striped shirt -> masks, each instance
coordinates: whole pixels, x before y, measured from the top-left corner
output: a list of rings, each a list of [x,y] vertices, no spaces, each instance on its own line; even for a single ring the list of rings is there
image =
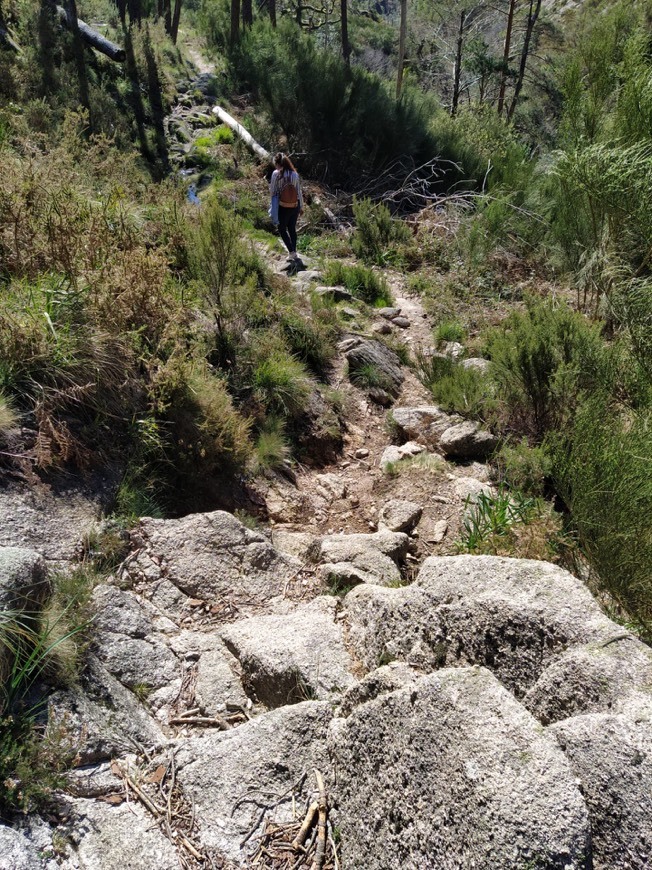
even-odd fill
[[[298,205],[299,209],[303,210],[303,200],[299,177],[296,171],[288,173],[286,170],[274,170],[271,177],[270,184],[270,192],[272,196],[280,194],[282,188],[288,180],[293,184],[297,191]]]

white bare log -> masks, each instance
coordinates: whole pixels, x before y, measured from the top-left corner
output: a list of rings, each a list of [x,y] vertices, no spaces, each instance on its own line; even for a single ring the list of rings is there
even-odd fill
[[[221,107],[217,106],[213,108],[213,113],[217,115],[221,122],[230,128],[247,146],[247,147],[263,161],[271,161],[271,157],[270,153],[258,143],[254,139],[247,130]]]

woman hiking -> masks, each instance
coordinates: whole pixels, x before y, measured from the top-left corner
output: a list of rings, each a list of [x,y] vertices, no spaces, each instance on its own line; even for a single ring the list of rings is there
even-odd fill
[[[275,169],[271,176],[270,191],[273,201],[274,197],[278,197],[278,219],[280,235],[288,250],[290,260],[298,260],[296,249],[297,236],[296,227],[297,219],[303,212],[303,201],[299,176],[289,157],[279,152],[274,157]],[[272,215],[274,212],[274,202],[272,202]]]

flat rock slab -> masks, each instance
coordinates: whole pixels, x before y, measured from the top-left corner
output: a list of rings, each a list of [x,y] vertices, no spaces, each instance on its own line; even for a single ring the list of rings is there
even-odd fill
[[[242,620],[230,626],[222,632],[222,637],[242,668],[244,685],[255,694],[256,699],[271,708],[295,703],[312,698],[326,700],[341,693],[355,681],[350,672],[352,662],[344,647],[341,623],[336,622],[337,600],[332,597],[320,597],[286,615],[268,615]]]
[[[357,706],[347,718],[333,720],[328,740],[338,771],[337,790],[343,866],[379,870],[438,870],[443,867],[521,870],[525,867],[586,868],[590,847],[590,828],[587,809],[569,764],[556,743],[494,677],[483,668],[448,668]]]
[[[296,571],[297,563],[293,559],[278,552],[263,535],[247,528],[232,515],[221,510],[210,513],[190,515],[178,520],[143,519],[133,537],[135,551],[124,571],[133,582],[153,583],[164,576],[187,595],[209,601],[218,598],[226,598],[245,605],[253,601],[263,604],[283,592],[286,579]]]
[[[304,807],[304,799],[314,788],[312,772],[315,767],[321,771],[329,787],[332,781],[327,746],[327,729],[332,717],[330,705],[324,702],[309,701],[272,711],[226,732],[212,732],[186,740],[177,753],[178,779],[188,800],[194,802],[201,824],[200,839],[205,847],[216,849],[239,866],[250,866],[247,862],[255,851],[263,820],[261,807],[273,807],[266,815],[280,823],[293,820],[293,797],[297,807]],[[251,834],[246,844],[240,845],[247,834]]]
[[[652,866],[652,727],[649,721],[635,722],[623,716],[600,713],[574,717],[555,724],[547,730],[555,736],[570,762],[572,769],[581,782],[591,821],[594,870],[646,870]]]

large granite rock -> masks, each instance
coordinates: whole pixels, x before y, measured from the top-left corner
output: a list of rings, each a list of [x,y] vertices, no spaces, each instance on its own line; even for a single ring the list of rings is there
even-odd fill
[[[225,642],[242,667],[244,684],[267,707],[277,707],[313,698],[324,700],[340,693],[355,681],[349,671],[351,663],[344,647],[341,624],[336,622],[337,600],[331,597],[320,597],[286,615],[267,615],[240,621],[226,628],[222,633]]]
[[[449,427],[442,432],[439,441],[439,450],[448,458],[463,460],[485,459],[493,453],[498,446],[499,440],[495,435],[481,428],[477,422],[467,420]]]
[[[393,407],[390,416],[390,420],[402,441],[414,441],[435,449],[438,445],[441,434],[452,425],[457,422],[461,422],[461,418],[449,415],[437,406],[403,407]]]
[[[367,369],[372,369],[376,374],[379,387],[390,396],[394,398],[398,396],[404,380],[400,360],[396,354],[382,342],[359,339],[344,352],[348,365],[349,375],[353,380],[357,372]]]
[[[148,602],[130,592],[101,584],[94,590],[92,600],[96,611],[93,649],[99,660],[103,662],[108,671],[129,688],[140,687],[150,689],[158,689],[174,680],[179,675],[180,667],[176,656],[161,639],[161,632],[175,630],[176,626]]]
[[[294,560],[276,551],[263,535],[247,528],[232,515],[221,510],[210,513],[190,515],[178,520],[142,519],[134,539],[135,552],[123,569],[134,582],[153,583],[164,576],[187,595],[208,600],[228,598],[236,603],[255,601],[262,603],[282,593],[287,577],[296,571],[297,565]]]
[[[79,765],[93,764],[132,751],[135,746],[160,747],[166,743],[167,739],[158,725],[135,696],[116,679],[106,669],[92,654],[83,673],[80,686],[58,691],[50,697],[48,705],[48,727],[56,735],[64,728],[70,746],[74,748]]]
[[[573,647],[563,653],[547,667],[525,697],[523,703],[542,723],[547,724],[584,713],[624,713],[632,719],[652,721],[652,651],[627,631],[614,625],[613,635],[604,641]]]
[[[406,557],[409,539],[406,534],[384,530],[373,534],[332,535],[324,537],[321,544],[320,558],[324,575],[342,582],[364,583],[378,583],[384,585],[399,585],[401,581],[401,574],[398,566]]]
[[[324,702],[309,701],[275,710],[228,731],[194,737],[185,742],[177,753],[178,779],[188,800],[193,801],[201,824],[200,838],[205,847],[216,849],[239,866],[250,866],[247,862],[256,845],[263,818],[260,808],[269,807],[269,817],[280,823],[293,820],[292,809],[294,799],[299,806],[313,787],[312,770],[317,767],[328,780],[330,765],[326,741],[328,725],[332,717],[330,705]]]
[[[92,799],[75,798],[68,801],[69,820],[66,825],[67,837],[72,847],[72,853],[62,864],[63,870],[163,870],[179,870],[180,864],[176,849],[153,820],[152,816],[136,801],[113,806]]]
[[[555,742],[487,670],[480,668],[448,668],[361,704],[345,719],[334,719],[328,739],[338,773],[336,790],[342,843],[343,866],[379,870],[429,870],[472,867],[522,870],[526,867],[555,868],[590,868],[590,825],[586,806],[569,764]]]
[[[548,731],[555,735],[581,784],[590,815],[594,870],[645,870],[652,866],[652,726],[649,721],[635,722],[624,716],[604,713],[596,713],[570,718],[549,727]]]

